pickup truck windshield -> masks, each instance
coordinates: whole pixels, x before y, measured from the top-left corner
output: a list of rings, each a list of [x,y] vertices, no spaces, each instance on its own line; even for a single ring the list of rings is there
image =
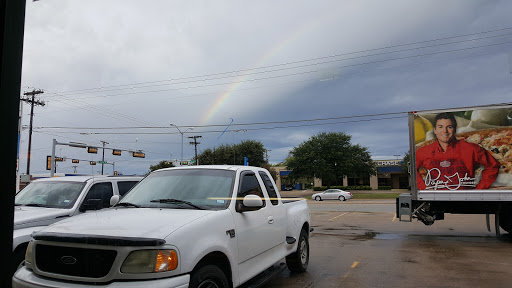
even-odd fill
[[[15,197],[15,205],[20,206],[29,206],[38,207],[57,208],[68,209],[72,207],[76,201],[85,184],[82,182],[33,182],[18,193]]]
[[[235,175],[234,171],[207,169],[175,169],[173,170],[166,170],[152,173],[133,188],[121,201],[118,205],[127,202],[143,207],[154,207],[174,209],[196,209],[199,207],[202,209],[210,209],[215,210],[224,209],[228,207],[231,196]],[[193,205],[180,205],[180,201],[185,201]],[[176,201],[155,201],[159,199],[172,199]]]

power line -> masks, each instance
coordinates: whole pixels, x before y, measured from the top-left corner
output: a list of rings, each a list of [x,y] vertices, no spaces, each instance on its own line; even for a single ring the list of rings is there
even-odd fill
[[[96,96],[82,97],[79,99],[103,98],[110,97],[152,93],[185,90],[210,87],[253,82],[287,77],[304,75],[321,72],[322,69],[318,69],[314,70],[311,70],[265,77],[248,79],[231,82],[226,82],[209,84],[193,86],[174,88],[140,91],[128,93],[122,93],[102,95]],[[410,59],[456,52],[461,52],[481,48],[503,45],[512,43],[512,41],[508,41],[504,42],[483,45],[433,52],[386,59],[376,60],[367,62],[357,63],[334,67],[328,69],[337,69],[357,67],[373,64],[379,64],[387,62]],[[310,65],[305,65],[301,68],[308,66],[332,63],[352,59],[342,59],[340,60],[330,61],[312,64]],[[372,57],[377,55],[372,55],[368,56],[359,56],[355,58]]]
[[[371,117],[398,115],[399,116],[363,119],[324,123],[320,123],[297,125],[284,126],[264,127],[252,128],[248,127],[243,130],[260,130],[277,129],[303,127],[351,123],[383,120],[396,119],[406,117],[409,111],[405,112],[395,112],[358,115],[334,117],[310,119],[298,120],[276,121],[232,124],[230,126],[268,125],[271,124],[281,124],[307,122],[324,121],[332,120],[366,118]],[[85,129],[92,130],[100,130],[149,129],[171,129],[172,127],[163,126],[151,127],[139,127],[100,127],[96,128],[88,127],[36,127],[40,129],[74,129],[81,130]],[[128,135],[133,134],[145,134],[154,135],[163,134],[167,135],[179,133],[177,132],[87,132],[87,134],[101,135],[104,134],[124,134]],[[218,124],[214,125],[184,125],[180,127],[197,128],[224,127],[225,124]],[[483,107],[490,107],[500,105],[512,105],[512,102],[507,102],[503,103],[485,104],[478,106]],[[222,130],[199,131],[195,130],[189,133],[219,133],[224,131]],[[85,132],[76,132],[62,131],[59,133],[79,133],[83,134]],[[433,110],[450,109],[452,108],[440,108]]]
[[[252,87],[238,88],[237,91],[246,90],[250,90],[282,85],[306,82],[307,81],[312,81],[309,79],[305,79],[301,80],[297,80],[278,83],[263,85]],[[376,72],[374,71],[382,70],[402,68],[414,66],[422,64],[429,64],[435,63],[441,61],[446,61],[446,59],[441,60],[437,60],[411,64],[401,65],[390,67],[373,68],[371,71]],[[166,97],[166,100],[170,100],[184,98],[198,97],[213,94],[217,94],[223,91],[218,91],[216,92],[210,92],[176,97]],[[474,54],[467,56],[452,58],[447,60],[458,60],[477,57],[498,54],[498,52],[494,52],[492,53],[486,53]],[[362,70],[348,73],[344,73],[345,76],[349,75],[353,75],[367,72],[369,70]],[[84,97],[81,99],[86,99],[103,97],[105,96],[93,96],[89,97]],[[74,105],[69,105],[77,108],[78,110],[82,107]],[[126,104],[130,102],[122,102]],[[103,115],[107,115],[99,113],[97,114]],[[334,77],[338,79],[338,76]],[[138,94],[137,92],[132,94]],[[70,104],[62,103],[66,105]],[[121,94],[124,95],[129,95],[127,94]],[[159,92],[158,90],[154,92]],[[115,118],[121,120],[123,119]],[[136,101],[139,102],[139,100]]]
[[[392,115],[403,114],[407,114],[408,111],[404,112],[397,112],[381,113],[358,115],[347,116],[333,117],[320,118],[308,119],[296,120],[276,121],[262,122],[242,123],[234,123],[230,125],[232,126],[264,125],[273,124],[292,123],[303,122],[322,121],[342,119],[359,118],[371,117]],[[81,130],[94,129],[98,130],[125,129],[168,129],[173,127],[163,126],[144,126],[122,127],[75,127],[55,126],[50,127],[34,127],[37,129],[72,129]],[[182,127],[200,128],[215,127],[225,127],[227,124],[211,124],[209,125],[182,125]]]
[[[175,81],[179,81],[188,79],[201,78],[221,75],[232,74],[270,68],[283,66],[320,60],[337,57],[369,52],[387,49],[409,46],[432,42],[479,35],[502,31],[511,30],[512,26],[503,28],[454,36],[445,37],[402,44],[393,45],[349,52],[325,56],[301,60],[294,61],[283,63],[252,68],[235,70],[215,73],[201,75],[176,78],[170,79],[139,82],[117,85],[80,89],[57,92],[58,93],[65,93],[84,92],[94,90],[101,90],[111,88],[121,87],[142,85],[156,83]],[[438,44],[433,46],[453,44],[490,38],[510,35],[510,33],[490,36],[480,38],[464,40],[459,41],[446,44]],[[411,49],[422,49],[426,47],[418,47],[416,48],[408,48]],[[392,51],[390,52],[382,52],[385,53],[395,53],[398,51]],[[133,89],[134,87],[124,88],[122,89]],[[204,80],[195,80],[191,82],[200,81],[206,81]],[[170,83],[174,85],[178,83]]]
[[[301,125],[279,126],[271,127],[249,128],[244,128],[244,130],[249,130],[253,131],[258,130],[264,130],[279,129],[292,128],[303,127],[316,126],[329,125],[349,123],[363,122],[394,119],[403,118],[407,115],[401,115],[403,116],[388,117],[382,118],[368,119],[364,119],[348,121],[332,122],[328,123],[306,124]],[[87,132],[87,134],[92,135],[160,135],[165,134],[163,135],[178,134],[175,132]],[[194,133],[202,134],[209,133],[220,133],[225,130],[210,130],[208,131],[194,131]],[[59,133],[80,133],[78,132],[68,132],[64,131]],[[81,134],[85,134],[82,131]],[[226,132],[231,132],[230,130]]]

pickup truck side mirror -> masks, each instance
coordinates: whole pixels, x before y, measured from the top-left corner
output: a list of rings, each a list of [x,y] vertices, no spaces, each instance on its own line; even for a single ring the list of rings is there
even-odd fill
[[[102,205],[102,199],[88,199],[83,203],[79,209],[80,212],[85,212],[91,210],[99,210],[103,208]]]
[[[119,202],[120,198],[120,196],[118,195],[113,195],[110,199],[110,203],[109,203],[111,207],[115,205]]]
[[[237,212],[243,212],[259,210],[263,206],[263,202],[262,198],[256,195],[246,195],[243,199],[242,201],[237,201],[238,203],[237,202],[236,208]]]

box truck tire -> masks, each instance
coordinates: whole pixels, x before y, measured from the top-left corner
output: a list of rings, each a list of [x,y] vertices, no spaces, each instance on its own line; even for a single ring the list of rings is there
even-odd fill
[[[500,227],[509,233],[512,233],[512,211],[507,211],[503,212],[500,212],[499,219],[499,223]]]

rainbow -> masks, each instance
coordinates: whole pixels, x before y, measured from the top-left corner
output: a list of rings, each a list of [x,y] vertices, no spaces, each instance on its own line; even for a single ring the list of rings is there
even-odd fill
[[[249,75],[241,75],[236,78],[233,84],[229,85],[227,89],[218,96],[214,104],[210,107],[201,120],[201,125],[206,125],[216,113],[223,105],[237,90],[240,87],[249,79]],[[311,30],[318,25],[311,25],[311,23],[305,22],[303,26],[299,29],[298,29],[288,37],[279,42],[271,49],[267,53],[263,54],[253,67],[261,67],[265,65],[269,60],[284,49],[284,48],[297,39],[302,35]]]

